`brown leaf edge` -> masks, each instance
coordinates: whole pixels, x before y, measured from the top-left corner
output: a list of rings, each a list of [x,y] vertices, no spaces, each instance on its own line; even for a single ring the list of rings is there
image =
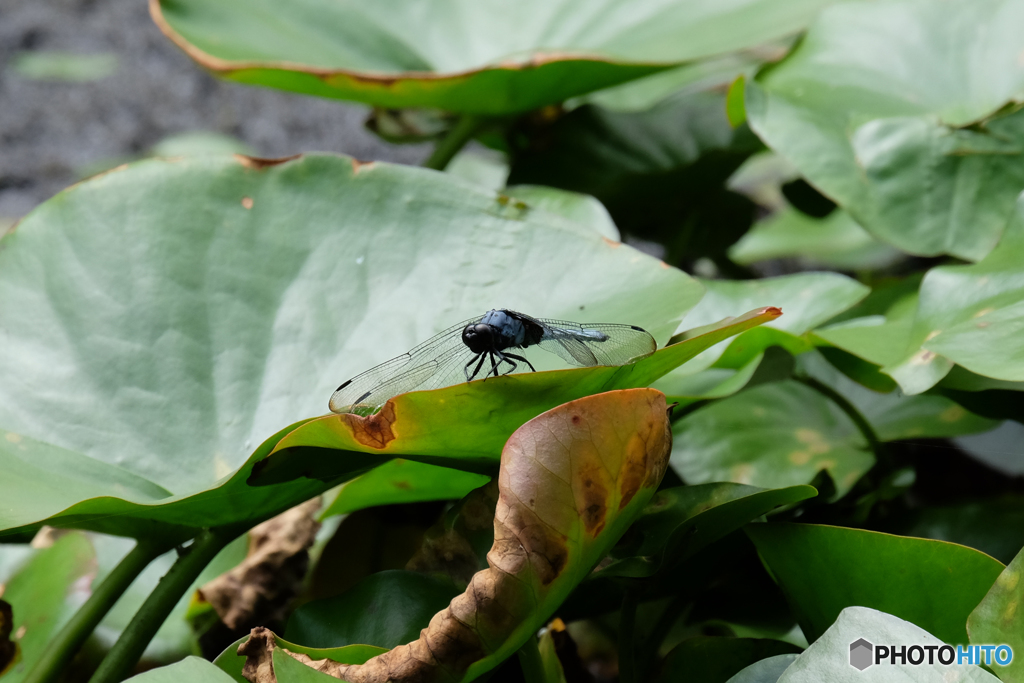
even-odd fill
[[[174,29],[163,15],[160,0],[149,0],[149,9],[152,20],[163,34],[191,58],[205,68],[219,75],[226,75],[236,71],[263,69],[286,70],[313,75],[325,81],[335,77],[347,78],[354,82],[374,84],[390,89],[403,80],[430,81],[459,81],[481,73],[501,71],[520,71],[562,61],[578,61],[661,69],[667,69],[677,65],[679,61],[618,60],[613,57],[589,53],[552,50],[536,50],[528,61],[503,62],[499,64],[452,72],[414,71],[387,73],[341,68],[326,68],[285,61],[261,60],[229,60],[214,56],[190,43],[187,39]]]
[[[420,683],[461,680],[470,667],[507,649],[506,641],[526,625],[529,635],[551,615],[538,613],[536,608],[568,572],[577,582],[618,538],[653,493],[666,470],[671,449],[671,430],[664,394],[645,388],[621,390],[590,396],[566,403],[527,422],[509,438],[503,451],[498,481],[499,497],[494,517],[495,541],[487,557],[489,567],[474,575],[465,593],[453,599],[448,608],[436,614],[414,642],[394,648],[359,665],[349,665],[285,652],[315,669],[351,683]],[[274,635],[261,627],[237,651],[247,658],[242,675],[252,683],[276,683],[272,662]],[[618,440],[612,447],[597,448],[592,433]],[[596,547],[592,554],[571,546],[571,538]],[[543,605],[552,612],[559,602]],[[571,553],[585,554],[573,563]],[[564,504],[572,499],[575,510]]]

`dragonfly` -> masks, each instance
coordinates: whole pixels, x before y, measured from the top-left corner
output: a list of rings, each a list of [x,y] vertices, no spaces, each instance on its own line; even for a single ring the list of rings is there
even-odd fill
[[[411,391],[440,388],[475,379],[537,370],[522,353],[534,347],[555,354],[571,365],[581,367],[626,365],[653,354],[657,348],[654,338],[641,327],[625,324],[601,323],[587,324],[533,317],[507,309],[494,309],[452,326],[403,354],[366,371],[340,385],[330,399],[330,411],[337,413],[373,414],[392,397]]]

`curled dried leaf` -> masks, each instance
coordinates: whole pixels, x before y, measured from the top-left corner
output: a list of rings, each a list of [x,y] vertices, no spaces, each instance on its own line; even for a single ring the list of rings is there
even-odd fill
[[[300,588],[308,566],[308,549],[313,543],[320,525],[315,516],[321,505],[320,498],[315,498],[291,509],[253,528],[249,535],[249,549],[246,559],[236,567],[207,583],[199,591],[200,598],[211,604],[224,624],[233,629],[264,621],[270,621],[280,617],[280,612]]]
[[[357,665],[339,665],[335,675],[352,683],[388,683],[467,680],[486,672],[512,654],[546,622],[576,584],[584,578],[622,534],[652,496],[665,471],[671,446],[671,434],[664,395],[653,389],[630,389],[595,395],[564,404],[527,422],[510,437],[503,450],[498,481],[499,496],[494,517],[494,543],[487,557],[489,567],[474,575],[465,592],[431,620],[418,639]],[[257,677],[259,664],[247,665],[254,683],[269,683]]]
[[[246,657],[242,673],[245,678],[252,683],[276,683],[276,677],[273,670],[272,657],[276,645],[274,634],[268,629],[261,627],[253,628],[248,639],[238,647],[237,654]]]

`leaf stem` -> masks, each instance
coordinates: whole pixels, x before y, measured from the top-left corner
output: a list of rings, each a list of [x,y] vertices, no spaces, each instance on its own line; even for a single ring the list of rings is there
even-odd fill
[[[636,683],[637,678],[636,673],[635,645],[636,641],[635,626],[638,601],[636,587],[631,587],[626,589],[620,611],[619,635],[618,639],[619,683]]]
[[[72,659],[85,641],[139,574],[157,557],[173,547],[163,544],[139,540],[134,547],[103,580],[79,609],[48,645],[45,651],[23,680],[23,683],[52,683]]]
[[[547,679],[543,662],[539,651],[538,640],[535,634],[531,634],[530,638],[523,645],[518,651],[518,655],[523,675],[525,681],[540,683],[547,683]]]
[[[454,126],[439,140],[432,153],[423,165],[424,167],[439,170],[444,170],[452,159],[478,132],[484,121],[481,117],[466,114],[461,116]]]
[[[832,401],[852,420],[867,442],[878,463],[882,463],[885,459],[883,446],[872,426],[856,407],[844,396],[828,385],[813,377],[795,373],[794,379],[814,389]]]
[[[151,640],[184,593],[219,551],[241,532],[236,528],[204,529],[182,553],[139,609],[91,678],[89,683],[117,683],[128,676]]]

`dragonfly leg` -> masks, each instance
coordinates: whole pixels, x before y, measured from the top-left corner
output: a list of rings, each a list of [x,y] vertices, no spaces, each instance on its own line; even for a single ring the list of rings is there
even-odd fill
[[[532,371],[536,372],[536,370],[528,360],[524,357],[509,353],[505,353],[502,359],[508,360],[509,358],[517,360],[524,362],[529,366]],[[515,367],[508,372],[512,372],[515,368],[516,364],[509,361]]]
[[[506,354],[505,354],[500,351],[496,352],[500,359],[499,366],[501,362],[510,364],[512,367],[508,371],[504,373],[505,375],[510,374],[517,369],[517,364],[513,361],[508,358]]]
[[[471,381],[479,372],[482,366],[484,358],[484,354],[482,353],[476,356],[475,356],[468,361],[464,367],[464,373],[466,376],[467,382]],[[479,363],[470,375],[468,369],[471,364],[479,359]]]
[[[493,373],[496,378],[499,374],[498,367],[501,363],[496,363],[495,358],[495,352],[490,352],[488,352],[492,366],[492,370],[489,374]],[[496,352],[501,357],[501,351]]]

